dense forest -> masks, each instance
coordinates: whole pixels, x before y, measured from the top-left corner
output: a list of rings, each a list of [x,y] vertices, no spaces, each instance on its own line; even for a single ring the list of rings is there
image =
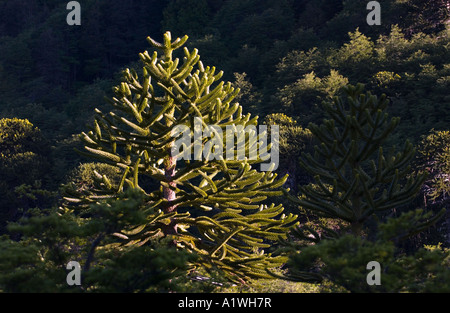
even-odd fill
[[[450,1],[399,0],[381,1],[381,25],[367,24],[367,0],[335,0],[87,0],[81,1],[81,25],[67,25],[67,2],[47,0],[0,0],[0,292],[352,292],[450,292]],[[194,116],[203,123],[225,130],[227,125],[279,127],[279,165],[273,171],[259,171],[261,160],[210,160],[177,162],[170,154],[174,139],[168,135],[178,126],[186,126],[195,134]],[[373,260],[382,265],[381,284],[369,285],[366,265]],[[81,263],[81,283],[69,284],[69,261]],[[223,144],[225,137],[208,134]]]

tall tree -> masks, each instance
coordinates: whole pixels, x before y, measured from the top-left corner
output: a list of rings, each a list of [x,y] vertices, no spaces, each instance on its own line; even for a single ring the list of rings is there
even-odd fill
[[[222,72],[216,73],[215,67],[204,67],[196,49],[190,51],[184,47],[184,57],[182,61],[174,56],[187,40],[187,36],[172,41],[170,32],[165,32],[163,44],[147,38],[155,50],[152,55],[147,52],[139,54],[143,63],[142,78],[133,70],[125,69],[123,82],[114,88],[115,96],[110,101],[116,110],[106,114],[96,109],[96,120],[91,131],[82,135],[87,155],[122,169],[122,180],[116,185],[112,184],[106,176],[99,176],[100,182],[96,189],[82,190],[67,199],[70,203],[87,207],[103,198],[118,198],[118,194],[125,189],[139,189],[144,192],[148,222],[142,225],[128,225],[118,236],[123,239],[123,243],[142,244],[154,236],[169,236],[177,246],[196,252],[201,256],[201,263],[207,267],[217,266],[236,279],[259,276],[270,277],[264,269],[283,264],[286,258],[263,251],[271,246],[270,242],[285,237],[291,225],[295,223],[296,216],[282,214],[283,206],[263,203],[267,196],[282,195],[279,189],[288,177],[279,178],[269,170],[260,172],[251,167],[257,164],[264,165],[265,159],[261,153],[265,134],[255,135],[257,140],[241,142],[239,138],[248,139],[254,135],[243,132],[257,126],[257,118],[242,114],[242,107],[233,100],[240,91],[234,89],[230,83],[220,82]],[[185,137],[194,138],[199,135],[202,139],[186,142],[179,156],[179,141]],[[239,130],[230,136],[229,128]],[[243,153],[247,158],[237,159],[239,153]],[[190,152],[193,148],[195,156],[193,161]],[[249,157],[259,152],[256,158]],[[234,158],[228,158],[230,151]]]
[[[385,111],[388,104],[385,94],[379,98],[369,93],[363,93],[363,84],[344,87],[345,97],[335,97],[333,103],[324,103],[324,107],[330,119],[325,119],[322,125],[309,124],[308,128],[321,143],[315,147],[315,155],[307,154],[300,159],[301,166],[313,176],[315,181],[314,185],[301,186],[300,191],[306,198],[293,199],[304,208],[325,217],[341,219],[349,223],[352,233],[358,236],[362,235],[365,223],[377,213],[389,211],[410,201],[416,196],[425,179],[425,175],[412,176],[409,163],[414,156],[415,150],[410,142],[406,142],[402,150],[395,154],[386,155],[383,144],[399,123],[400,119],[395,117],[390,119]]]
[[[448,290],[448,285],[445,281],[448,276],[448,252],[419,250],[413,255],[404,255],[402,250],[398,248],[400,242],[428,228],[444,215],[445,209],[432,216],[432,212],[425,213],[420,209],[407,211],[399,215],[387,214],[413,200],[424,182],[425,174],[414,176],[409,165],[415,151],[411,142],[406,142],[403,149],[397,153],[392,149],[388,155],[384,150],[384,144],[399,122],[398,118],[389,119],[385,112],[388,102],[385,96],[377,97],[369,93],[364,93],[362,84],[344,87],[345,96],[335,97],[333,103],[323,103],[328,116],[320,126],[311,123],[308,127],[319,143],[315,148],[315,155],[303,154],[300,163],[314,178],[315,183],[300,187],[301,197],[292,199],[304,209],[317,216],[344,222],[336,230],[326,226],[311,227],[304,225],[294,231],[300,241],[288,244],[295,249],[288,263],[290,279],[305,281],[319,281],[326,278],[354,292],[421,290]],[[371,260],[383,265],[383,286],[372,286],[363,278],[368,274],[365,270]]]

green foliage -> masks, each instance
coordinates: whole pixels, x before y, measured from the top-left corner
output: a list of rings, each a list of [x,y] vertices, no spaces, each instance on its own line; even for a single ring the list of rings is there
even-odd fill
[[[234,73],[235,81],[232,86],[241,91],[239,93],[234,100],[238,101],[241,106],[247,110],[245,111],[254,112],[260,112],[261,110],[262,95],[257,91],[253,90],[255,89],[251,82],[247,78],[247,73]]]
[[[302,272],[307,268],[319,273],[322,277],[327,279],[351,292],[446,292],[450,291],[449,276],[449,252],[437,249],[432,251],[421,249],[412,255],[397,254],[394,244],[390,241],[371,241],[350,235],[345,235],[337,239],[324,240],[319,244],[303,248],[300,253],[293,255],[288,263],[292,268],[292,274],[295,275],[296,270]],[[370,271],[365,268],[370,261],[378,261],[381,266],[381,285],[367,285],[366,278]]]
[[[0,146],[1,156],[5,158],[14,154],[30,151],[37,153],[42,152],[42,138],[39,129],[35,127],[29,121],[16,118],[11,119],[0,119]]]
[[[401,76],[393,72],[385,71],[380,71],[374,75],[374,79],[378,85],[378,86],[382,87],[386,87],[393,84],[401,79]]]
[[[0,292],[49,292],[54,291],[59,282],[64,282],[65,278],[64,271],[62,270],[54,272],[48,269],[49,265],[42,262],[39,256],[39,249],[37,245],[23,242],[16,242],[4,236],[0,240]]]
[[[114,188],[117,188],[120,182],[121,177],[120,170],[116,167],[103,163],[96,163],[93,162],[89,163],[85,163],[81,164],[71,172],[68,176],[67,181],[72,184],[72,188],[81,189],[90,189],[95,188],[96,182],[96,178],[105,176],[109,178],[109,180]],[[66,188],[70,188],[67,185]]]
[[[94,266],[85,277],[84,284],[90,286],[88,291],[97,292],[119,292],[123,293],[138,292],[166,292],[185,291],[182,284],[186,282],[186,273],[189,268],[188,264],[196,260],[194,255],[183,251],[179,251],[174,248],[160,244],[155,247],[146,246],[134,247],[126,247],[120,250],[106,251],[102,251],[97,254],[97,258],[103,261],[98,266]]]
[[[285,161],[300,156],[300,152],[305,149],[307,143],[312,140],[312,135],[310,131],[298,125],[296,121],[290,117],[282,113],[276,113],[265,116],[264,123],[267,125],[278,125],[280,128],[280,153],[281,157],[285,158]],[[288,162],[282,162],[285,164]]]
[[[450,285],[448,281],[449,276],[450,258],[449,250],[436,246],[425,246],[413,252],[406,253],[398,247],[398,243],[416,233],[428,228],[436,222],[431,212],[424,214],[421,209],[402,213],[399,217],[389,218],[384,223],[380,223],[375,237],[371,239],[364,237],[347,234],[331,238],[315,233],[315,240],[309,237],[310,241],[315,241],[316,244],[302,245],[300,252],[296,251],[299,246],[293,245],[294,249],[287,266],[289,270],[284,278],[296,281],[329,281],[351,292],[448,292]],[[365,281],[370,270],[366,268],[370,261],[377,261],[381,266],[380,285],[370,285]]]
[[[28,214],[17,222],[7,225],[12,236],[18,234],[22,237],[20,241],[12,240],[6,236],[1,237],[0,244],[2,248],[0,252],[1,265],[0,270],[0,290],[4,292],[58,292],[67,291],[65,266],[71,258],[77,258],[79,254],[75,239],[81,232],[75,217],[66,215],[62,217],[55,212],[46,212],[36,209],[31,209]]]
[[[390,241],[394,243],[398,243],[407,239],[408,238],[429,228],[435,224],[437,219],[432,211],[426,212],[422,209],[417,209],[404,212],[399,216],[387,218],[386,222],[378,226],[377,235],[381,240]],[[438,216],[441,216],[445,210],[441,210]]]
[[[120,200],[100,202],[91,206],[91,210],[82,216],[59,210],[40,211],[35,209],[28,217],[8,226],[11,233],[20,233],[23,237],[21,241],[13,241],[5,236],[0,239],[1,250],[0,255],[0,290],[6,292],[154,292],[185,291],[182,287],[185,282],[187,271],[192,268],[192,264],[197,258],[194,254],[179,250],[163,241],[148,241],[146,245],[120,246],[116,231],[125,229],[125,225],[131,228],[141,225],[146,218],[142,211],[142,193],[136,190],[130,190],[120,196]],[[82,267],[81,275],[82,281],[81,286],[69,286],[66,282],[66,266],[69,261],[78,261]]]
[[[426,171],[429,175],[427,184],[428,186],[427,195],[434,201],[439,198],[444,199],[450,195],[450,185],[448,184],[450,172],[450,131],[442,131],[433,130],[427,135],[423,135],[419,146],[417,162],[418,171]]]
[[[292,118],[282,113],[268,114],[264,120],[264,124],[269,125],[279,125],[279,150],[280,156],[278,172],[282,174],[288,174],[289,176],[284,186],[285,188],[289,188],[295,192],[299,184],[306,182],[304,174],[299,167],[298,162],[294,162],[291,160],[298,160],[302,152],[305,152],[309,148],[312,141],[312,133],[307,129],[302,127]],[[289,201],[283,201],[285,197],[279,197],[278,199],[285,207],[290,205]]]
[[[353,233],[359,235],[365,222],[376,213],[390,210],[408,202],[417,194],[426,176],[408,177],[410,170],[409,163],[412,159],[415,151],[411,143],[407,142],[401,152],[385,156],[383,144],[399,123],[399,119],[395,118],[389,120],[385,110],[388,103],[385,96],[378,98],[369,93],[363,94],[363,85],[345,87],[345,97],[335,97],[333,103],[323,103],[329,118],[324,120],[322,125],[309,124],[309,128],[319,143],[315,148],[314,158],[311,154],[304,154],[299,163],[313,176],[318,189],[312,186],[300,187],[301,193],[305,195],[306,199],[297,199],[296,202],[306,209],[316,212],[325,217],[341,219],[350,223]]]
[[[402,142],[409,138],[414,142],[418,141],[421,135],[433,128],[445,129],[448,123],[444,109],[449,100],[446,92],[448,76],[448,36],[432,36],[418,33],[408,37],[398,25],[390,25],[387,33],[377,35],[377,39],[372,39],[358,29],[349,32],[349,39],[336,47],[328,43],[323,49],[319,46],[302,50],[296,49],[287,53],[277,66],[276,79],[280,95],[271,102],[282,104],[284,111],[306,123],[318,121],[321,117],[317,112],[317,104],[328,96],[318,78],[325,77],[332,70],[340,75],[342,79],[335,78],[336,82],[347,80],[350,84],[363,83],[376,92],[385,93],[392,103],[387,110],[390,114],[400,117],[404,121],[398,128],[393,142]]]
[[[49,150],[47,143],[41,134],[40,130],[27,120],[17,119],[18,118],[8,119],[0,119],[0,191],[2,195],[0,202],[0,232],[4,234],[4,228],[7,221],[13,221],[17,219],[21,209],[26,210],[29,208],[37,205],[49,203],[53,197],[52,193],[44,190],[43,181],[47,180],[46,175],[49,168],[49,161],[47,157]]]
[[[413,201],[426,178],[423,174],[413,176],[410,164],[414,155],[413,145],[407,141],[401,152],[396,153],[393,149],[387,157],[384,153],[384,144],[399,122],[397,118],[389,119],[386,112],[387,102],[385,95],[379,98],[368,93],[363,93],[364,85],[345,87],[345,96],[335,97],[333,103],[323,103],[329,118],[319,126],[310,123],[309,128],[318,141],[313,158],[310,154],[303,154],[300,163],[314,178],[314,184],[300,186],[300,197],[296,198],[285,192],[294,202],[313,215],[347,222],[349,226],[341,225],[336,229],[320,225],[315,229],[306,224],[292,232],[299,240],[285,243],[293,252],[288,263],[289,279],[311,282],[326,279],[352,292],[389,292],[441,290],[446,291],[450,286],[446,281],[448,274],[448,252],[437,251],[431,252],[420,250],[408,255],[398,248],[398,244],[408,238],[427,229],[438,221],[446,213],[444,208],[437,214],[420,210],[408,211],[395,218],[389,218],[382,224],[383,214]],[[372,286],[367,283],[365,267],[371,261],[376,261],[384,266],[381,286]],[[369,229],[369,220],[372,224]]]
[[[135,2],[87,0],[83,5],[83,27],[74,32],[69,28],[59,28],[65,7],[60,3],[48,3],[45,10],[30,10],[41,6],[34,0],[29,3],[8,1],[4,4],[0,34],[4,39],[0,45],[0,74],[2,78],[0,101],[3,110],[33,103],[41,105],[56,115],[61,115],[61,108],[71,114],[62,118],[69,123],[49,123],[66,138],[79,129],[79,122],[90,118],[86,106],[99,102],[96,98],[98,81],[108,81],[119,68],[127,67],[142,46],[141,38],[148,32],[153,34],[170,29],[176,33],[188,33],[191,37],[190,46],[209,52],[202,59],[225,70],[226,79],[232,80],[234,72],[247,73],[247,79],[262,96],[260,114],[275,113],[279,101],[272,96],[278,90],[313,71],[321,78],[336,70],[353,84],[360,82],[367,83],[377,72],[390,71],[401,76],[409,85],[396,86],[385,93],[393,97],[401,91],[410,95],[397,105],[395,115],[410,120],[403,107],[425,106],[425,97],[416,95],[416,91],[425,89],[424,78],[408,80],[403,71],[413,75],[420,64],[430,63],[436,66],[438,77],[429,83],[437,100],[429,103],[441,103],[446,94],[444,86],[437,88],[435,81],[449,75],[440,72],[447,59],[445,46],[448,40],[445,34],[434,37],[444,27],[448,9],[440,0],[429,6],[419,1],[393,1],[383,5],[383,24],[378,27],[369,27],[364,19],[367,1],[268,1],[190,1],[181,6],[179,1],[150,0],[138,6]],[[311,49],[319,51],[321,56],[320,65],[315,65],[304,58],[305,71],[276,79],[276,63],[290,54],[306,52]],[[405,122],[398,137],[413,135],[415,139],[436,124],[435,114],[425,114],[421,111],[414,115],[427,125],[416,130]],[[377,52],[384,47],[375,38],[389,37],[392,25],[400,25],[402,36],[391,42],[396,50],[383,61]],[[356,70],[351,62],[329,62],[364,55],[367,48],[375,45],[375,54],[354,65],[365,70]],[[25,118],[30,118],[41,130],[45,131],[41,124],[36,122],[34,112],[28,112]],[[18,23],[23,18],[15,13],[28,11],[26,22]],[[348,43],[348,32],[355,39]],[[91,101],[83,102],[83,98],[92,96]],[[415,45],[404,45],[405,39]],[[427,35],[419,32],[422,25]],[[348,47],[357,47],[354,54]],[[405,58],[396,59],[400,52]],[[40,26],[34,27],[31,21],[35,22]],[[426,60],[418,57],[425,54]]]
[[[362,82],[376,93],[385,93],[391,102],[385,110],[403,121],[386,140],[386,145],[403,144],[408,137],[419,146],[418,170],[429,174],[417,203],[426,199],[427,210],[439,212],[442,206],[448,206],[448,148],[443,141],[450,122],[448,112],[450,76],[447,3],[443,0],[435,1],[407,0],[382,2],[382,25],[374,27],[365,23],[367,1],[309,0],[294,1],[246,0],[167,1],[163,0],[149,0],[144,2],[111,0],[83,0],[83,28],[60,27],[65,17],[65,3],[47,0],[43,8],[40,0],[8,0],[0,2],[0,117],[28,119],[33,123],[33,128],[23,121],[1,125],[10,136],[0,144],[0,194],[0,233],[4,232],[6,220],[15,221],[21,216],[30,218],[34,207],[50,207],[60,184],[66,182],[68,172],[74,184],[67,188],[72,198],[82,192],[84,200],[85,210],[76,210],[73,218],[96,213],[112,223],[114,219],[99,208],[90,208],[95,203],[115,207],[112,203],[126,196],[116,194],[122,181],[125,190],[132,187],[134,170],[130,165],[118,169],[115,165],[84,164],[72,172],[75,166],[89,161],[71,153],[74,147],[81,149],[77,134],[84,130],[84,124],[96,125],[91,112],[94,105],[103,113],[110,110],[102,101],[103,96],[121,98],[109,92],[109,87],[119,79],[116,73],[123,68],[133,68],[141,75],[141,66],[133,62],[136,52],[144,49],[142,39],[147,34],[157,34],[169,29],[178,34],[188,33],[191,38],[187,46],[192,56],[194,47],[204,52],[202,62],[223,68],[225,80],[233,81],[232,87],[241,89],[232,102],[239,101],[244,111],[268,117],[264,124],[281,124],[279,175],[290,174],[284,186],[296,193],[298,184],[308,184],[312,178],[295,163],[299,153],[309,149],[309,130],[300,126],[320,122],[323,112],[317,104],[341,94],[339,90],[344,84]],[[10,251],[7,258],[31,251],[16,268],[25,276],[14,280],[13,266],[3,270],[2,275],[12,275],[7,290],[27,290],[27,283],[37,286],[39,279],[43,290],[51,291],[65,279],[60,259],[58,271],[37,260],[33,251],[38,251],[41,262],[43,236],[59,237],[39,227],[42,236],[29,234],[34,242],[5,242],[4,251]],[[320,238],[332,236],[325,228],[335,231],[346,228],[348,223],[310,213],[301,217],[301,221],[311,227],[310,237],[315,231]],[[179,207],[178,218],[188,211],[192,214],[183,221],[203,215],[211,218],[221,211],[212,202],[207,206],[195,202],[192,207]],[[142,156],[138,176],[138,185],[149,194],[163,194],[161,180],[142,173],[144,165]],[[258,204],[275,203],[291,208],[284,197],[270,195]],[[125,133],[135,132],[126,125],[105,114],[112,122],[109,126]],[[147,229],[172,228],[163,217]],[[123,255],[123,261],[138,255],[143,251],[129,248]],[[417,246],[430,239],[426,230],[415,237]],[[202,179],[207,187],[207,178],[198,176],[188,182],[198,188]],[[166,93],[151,78],[157,99]],[[114,113],[137,125],[129,113],[118,110]],[[195,189],[178,184],[176,188],[191,195],[196,193]],[[70,250],[70,254],[79,256],[88,240],[82,239],[77,252]],[[196,233],[195,226],[179,223],[177,227]],[[118,143],[117,152],[127,157],[126,146]],[[446,223],[438,225],[435,232],[445,235]],[[175,56],[183,63],[183,51],[175,50]],[[102,128],[102,143],[110,135]],[[97,291],[105,291],[107,286],[96,284]],[[214,245],[208,240],[206,250],[212,251]],[[418,204],[407,203],[401,210],[413,207]],[[94,236],[94,229],[106,229],[97,224],[89,235]],[[140,290],[158,290],[153,285],[146,289],[141,285]],[[213,179],[215,183],[223,177],[218,173]],[[108,265],[119,268],[122,264],[112,262]],[[36,224],[48,225],[42,220],[36,220]],[[130,162],[136,161],[133,149]],[[184,167],[186,163],[178,162],[176,167]],[[111,196],[111,203],[101,202]],[[245,205],[256,204],[245,199]],[[432,128],[443,131],[429,133]],[[324,188],[332,188],[332,184],[324,184]],[[211,209],[207,213],[196,209]],[[12,237],[19,239],[21,231]],[[280,116],[280,111],[290,116]],[[27,264],[34,264],[35,270]]]
[[[367,1],[363,0],[355,0],[351,1],[343,1],[339,12],[333,16],[328,21],[321,29],[321,33],[337,40],[341,40],[346,32],[352,31],[358,27],[365,33],[370,33],[370,35],[388,33],[391,25],[399,25],[405,30],[409,36],[420,32],[430,34],[436,34],[445,29],[449,13],[446,1],[439,0],[431,2],[425,2],[418,0],[411,0],[389,1],[381,3],[382,9],[382,21],[381,25],[374,27],[367,24],[365,20],[366,15],[360,12],[366,12]]]
[[[361,70],[361,66],[364,64],[368,67],[374,66],[370,62],[373,56],[374,52],[374,43],[366,36],[359,31],[359,29],[355,29],[357,31],[348,33],[350,40],[348,43],[346,43],[338,50],[334,56],[335,58],[332,63],[338,66],[343,67],[351,67],[354,69]]]
[[[227,142],[226,127],[229,123],[244,127],[257,124],[257,118],[242,114],[242,108],[234,100],[238,93],[229,83],[220,82],[222,72],[216,73],[214,67],[206,67],[200,62],[197,50],[191,52],[185,47],[183,63],[172,55],[187,41],[187,36],[172,41],[170,32],[166,32],[163,44],[147,38],[154,48],[162,52],[161,57],[156,50],[151,56],[147,51],[140,54],[143,63],[142,78],[133,70],[125,69],[123,82],[114,89],[115,95],[110,102],[116,110],[104,115],[99,109],[91,131],[80,136],[85,143],[86,155],[121,169],[121,179],[117,186],[105,175],[96,174],[97,186],[93,189],[82,189],[65,198],[71,207],[85,208],[103,198],[117,199],[117,194],[131,187],[144,191],[147,220],[134,229],[115,230],[124,239],[124,243],[144,243],[154,236],[171,236],[178,246],[200,254],[203,266],[223,269],[235,279],[256,276],[268,277],[264,268],[280,265],[285,258],[263,252],[271,244],[265,243],[284,237],[296,218],[293,214],[282,215],[283,206],[268,205],[263,202],[269,196],[282,195],[278,189],[288,178],[277,179],[277,175],[270,172],[259,172],[252,168],[253,164],[262,163],[261,159],[240,161],[227,159],[224,154],[212,160],[178,160],[171,152],[176,140],[172,133],[180,125],[187,126],[192,136],[195,128],[194,117],[198,117],[206,125],[214,125],[223,129],[224,137],[212,136],[222,143]],[[247,155],[256,147],[246,144],[245,151]],[[202,148],[206,149],[207,140]]]
[[[445,29],[446,22],[447,22],[450,15],[448,2],[444,0],[439,0],[427,3],[417,0],[400,1],[408,13],[405,17],[405,23],[410,23],[409,30],[411,32],[418,32],[431,33],[440,31]]]
[[[169,1],[163,12],[164,18],[162,23],[165,30],[170,29],[172,33],[177,36],[181,36],[186,33],[193,35],[197,35],[202,33],[210,18],[210,14],[207,0],[173,0]]]
[[[295,50],[290,52],[284,57],[281,60],[277,65],[277,72],[280,80],[284,82],[290,82],[296,79],[300,76],[305,75],[312,72],[316,72],[324,74],[325,69],[326,65],[326,61],[325,57],[321,51],[317,47],[313,47],[307,51],[303,51]]]
[[[317,77],[315,72],[313,71],[304,75],[303,78],[297,80],[295,83],[287,85],[282,89],[279,92],[278,96],[283,106],[292,114],[298,116],[302,122],[307,123],[316,120],[320,114],[317,105],[319,103],[324,99],[331,99],[335,96],[338,95],[342,88],[348,84],[348,79],[344,77],[334,70],[331,70],[328,76],[323,78]]]
[[[260,6],[258,14],[244,16],[237,27],[235,32],[233,35],[233,39],[239,42],[245,42],[250,46],[255,46],[263,49],[271,47],[272,41],[285,39],[295,23],[293,14],[289,7],[289,1],[282,0],[268,6]],[[283,15],[282,19],[278,18]]]

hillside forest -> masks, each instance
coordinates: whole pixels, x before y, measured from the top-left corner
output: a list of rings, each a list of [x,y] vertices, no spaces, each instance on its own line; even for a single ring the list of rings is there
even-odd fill
[[[52,0],[0,0],[0,292],[348,292],[450,292],[450,1],[397,0],[380,1],[381,23],[368,24],[368,0],[81,0],[81,25],[69,25],[67,2]],[[261,148],[262,132],[257,135],[258,143],[239,145],[231,138],[233,157],[241,152],[247,157],[224,160],[220,147],[231,142],[224,130],[265,126],[279,159],[277,166],[264,170],[263,158],[251,159],[251,152]],[[197,135],[199,130],[206,138],[183,147],[203,150],[203,158],[173,157],[173,148],[182,134]],[[368,264],[378,264],[382,271],[370,281]],[[78,265],[81,275],[69,276]]]

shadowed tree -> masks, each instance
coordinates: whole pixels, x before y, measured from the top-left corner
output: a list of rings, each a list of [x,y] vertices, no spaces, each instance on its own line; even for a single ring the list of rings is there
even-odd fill
[[[308,128],[319,143],[315,148],[315,155],[304,154],[300,161],[301,166],[314,177],[315,185],[300,186],[300,191],[304,198],[293,200],[304,208],[314,212],[324,217],[341,219],[349,223],[352,233],[357,236],[361,236],[366,222],[378,213],[387,212],[409,202],[416,196],[425,180],[425,174],[412,176],[410,163],[414,156],[415,150],[412,144],[408,141],[404,145],[403,149],[396,153],[392,151],[386,153],[383,144],[399,123],[400,119],[396,117],[390,119],[385,111],[388,104],[385,94],[379,98],[369,93],[363,93],[363,84],[344,87],[344,97],[335,97],[332,103],[324,103],[324,107],[330,119],[325,119],[322,125],[309,124]]]

